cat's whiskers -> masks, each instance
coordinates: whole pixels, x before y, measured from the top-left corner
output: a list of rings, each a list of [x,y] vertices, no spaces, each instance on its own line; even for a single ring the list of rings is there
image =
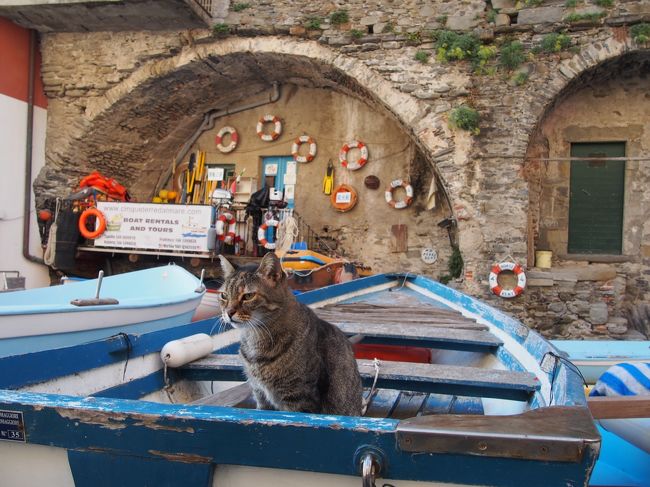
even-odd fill
[[[257,318],[251,316],[251,317],[248,322],[252,324],[254,328],[258,328],[267,334],[271,343],[272,348],[274,345],[274,339],[272,334],[267,325],[261,320]]]

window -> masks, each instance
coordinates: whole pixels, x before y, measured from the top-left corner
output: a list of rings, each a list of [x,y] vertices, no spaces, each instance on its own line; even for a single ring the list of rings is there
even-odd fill
[[[625,142],[609,142],[607,143],[571,143],[571,157],[596,158],[590,161],[571,161],[570,172],[569,222],[568,241],[568,254],[622,254],[622,244],[624,193],[625,161],[598,160],[597,158],[625,157]]]

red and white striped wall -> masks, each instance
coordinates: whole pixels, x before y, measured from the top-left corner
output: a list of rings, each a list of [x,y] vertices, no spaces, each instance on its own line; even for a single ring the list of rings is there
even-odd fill
[[[16,270],[26,277],[26,286],[30,288],[49,285],[48,271],[46,267],[29,261],[23,257],[22,250],[27,127],[29,58],[29,30],[20,27],[8,20],[0,17],[0,271]],[[47,110],[47,100],[43,91],[40,69],[40,53],[37,49],[36,62],[34,108],[32,177],[37,176],[44,163],[44,156]],[[34,208],[34,197],[32,193],[30,254],[42,258],[42,252]],[[4,282],[0,282],[1,290]]]

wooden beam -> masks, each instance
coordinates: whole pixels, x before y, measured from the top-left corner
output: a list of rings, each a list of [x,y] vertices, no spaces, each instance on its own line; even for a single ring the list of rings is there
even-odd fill
[[[596,419],[642,418],[650,418],[650,396],[614,396],[602,397],[599,396],[595,397],[588,397],[588,405],[592,415]]]

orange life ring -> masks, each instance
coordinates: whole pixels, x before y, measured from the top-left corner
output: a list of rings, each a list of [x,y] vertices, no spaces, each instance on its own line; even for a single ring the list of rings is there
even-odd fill
[[[339,212],[346,212],[352,209],[357,204],[357,192],[350,186],[345,184],[341,184],[333,191],[330,197],[332,206]]]
[[[352,140],[352,141],[344,145],[341,150],[339,154],[339,159],[343,167],[345,167],[350,170],[357,170],[364,166],[367,163],[369,155],[367,146],[363,142],[356,140]],[[360,157],[357,161],[351,162],[347,160],[348,152],[354,148],[358,148],[361,153]]]
[[[403,209],[408,207],[412,203],[413,197],[413,189],[411,185],[407,182],[401,179],[392,180],[385,192],[385,198],[387,203],[392,207],[396,209]],[[399,187],[405,188],[406,193],[406,197],[404,200],[398,201],[395,200],[393,194],[394,190]]]
[[[261,117],[258,122],[256,127],[256,131],[261,140],[266,141],[274,141],[279,137],[282,132],[282,125],[281,120],[277,117],[273,115],[268,114]],[[269,134],[265,134],[263,130],[265,123],[274,123],[274,130]]]
[[[494,264],[489,275],[489,282],[490,288],[494,294],[503,298],[512,298],[521,294],[524,290],[526,286],[526,275],[521,265],[513,262],[501,262],[503,263]],[[498,276],[503,270],[512,271],[517,277],[517,286],[513,289],[506,289],[500,286],[498,282]]]
[[[106,229],[106,219],[102,212],[93,207],[87,209],[81,214],[78,225],[79,230],[82,236],[87,239],[95,239],[102,235]],[[96,229],[91,232],[86,226],[87,221],[90,216],[96,217]]]
[[[216,145],[218,150],[223,153],[228,153],[233,151],[236,147],[238,143],[238,134],[235,128],[228,126],[223,126],[218,132],[215,138]],[[229,145],[225,146],[222,144],[223,138],[226,134],[230,134],[231,138],[231,141]]]
[[[292,155],[295,161],[303,163],[310,162],[314,159],[316,154],[317,148],[315,141],[310,136],[304,135],[297,138],[294,142],[292,146]],[[307,155],[303,156],[299,155],[299,147],[304,143],[309,143],[309,151]]]
[[[274,219],[270,219],[265,221],[262,225],[259,226],[257,235],[259,244],[260,245],[267,249],[272,250],[276,248],[276,242],[269,242],[266,238],[266,230],[270,227],[278,227],[279,221]]]
[[[223,213],[217,218],[216,231],[219,240],[223,241],[227,244],[232,244],[236,236],[236,218],[230,213]],[[226,224],[228,225],[226,229]]]

